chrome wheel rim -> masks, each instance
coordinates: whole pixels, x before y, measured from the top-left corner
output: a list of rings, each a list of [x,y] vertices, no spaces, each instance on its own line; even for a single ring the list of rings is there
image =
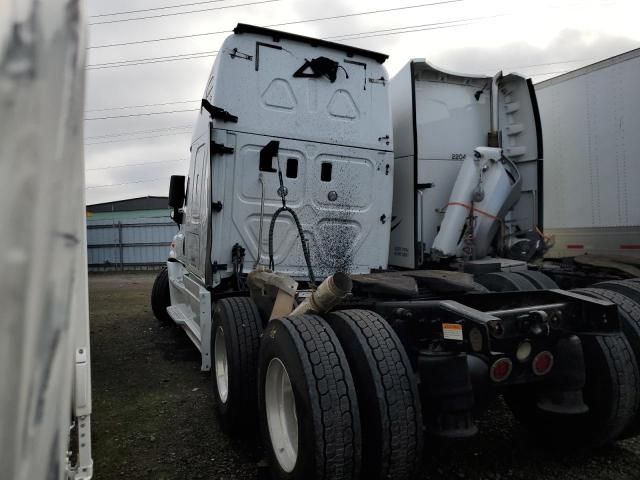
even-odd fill
[[[296,464],[298,452],[298,424],[295,400],[288,372],[279,358],[273,358],[268,365],[265,381],[265,408],[271,444],[278,462],[283,470],[288,473],[292,471]]]
[[[223,404],[227,402],[228,396],[229,381],[228,374],[228,366],[227,353],[224,335],[222,327],[218,327],[215,334],[214,347],[214,352],[215,372],[217,388],[219,397]]]

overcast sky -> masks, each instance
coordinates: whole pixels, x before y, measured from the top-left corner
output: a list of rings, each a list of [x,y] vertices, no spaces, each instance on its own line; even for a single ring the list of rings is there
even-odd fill
[[[640,46],[640,3],[636,0],[461,0],[443,4],[283,26],[276,28],[309,36],[326,38],[389,54],[390,58],[385,64],[391,77],[411,58],[424,58],[442,68],[467,73],[494,74],[497,70],[516,71],[539,81]],[[87,70],[86,118],[121,117],[85,121],[87,204],[148,195],[167,195],[169,175],[187,173],[190,133],[198,112],[193,111],[122,117],[127,115],[197,109],[214,57],[207,53],[217,50],[227,33],[166,41],[88,49],[88,65],[103,64]],[[258,5],[258,0],[221,0],[210,2],[199,0],[88,0],[89,47],[194,34],[231,30],[238,22],[266,25],[432,3],[439,0],[400,0],[393,2],[378,0],[273,0]],[[196,53],[198,57],[173,61],[145,60],[146,64],[116,67],[117,62]],[[110,13],[163,7],[190,3],[184,7],[106,16]],[[194,11],[204,11],[132,21],[113,22],[126,19]],[[219,8],[249,3],[253,5],[231,8]],[[150,104],[170,104],[166,105],[130,108]]]

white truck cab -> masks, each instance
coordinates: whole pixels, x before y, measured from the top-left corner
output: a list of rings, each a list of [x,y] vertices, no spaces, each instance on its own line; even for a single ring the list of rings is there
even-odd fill
[[[239,23],[221,47],[208,80],[190,149],[191,159],[187,180],[177,179],[172,195],[179,231],[173,243],[169,273],[172,302],[168,312],[174,320],[185,325],[195,343],[206,349],[205,332],[198,319],[210,316],[209,290],[245,267],[269,263],[269,232],[272,215],[285,203],[297,213],[314,274],[321,279],[338,270],[353,273],[369,273],[372,268],[387,268],[393,182],[393,148],[388,76],[383,63],[388,56],[366,50]],[[296,279],[309,281],[300,234],[293,216],[284,211],[275,222],[272,239],[274,268]]]

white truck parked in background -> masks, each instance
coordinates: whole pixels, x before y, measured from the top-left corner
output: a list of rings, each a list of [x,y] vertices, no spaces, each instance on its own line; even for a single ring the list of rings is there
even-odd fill
[[[430,440],[473,436],[478,430],[475,418],[496,394],[502,394],[516,417],[547,444],[576,449],[604,446],[640,433],[640,283],[633,280],[611,282],[577,292],[563,291],[533,263],[547,250],[541,216],[542,142],[535,92],[530,82],[519,75],[472,76],[447,72],[415,59],[390,81],[384,68],[385,54],[240,23],[220,48],[203,96],[202,106],[192,142],[189,176],[172,176],[168,201],[179,230],[173,241],[166,267],[155,280],[150,301],[157,319],[180,324],[201,352],[201,368],[210,371],[220,424],[233,434],[247,433],[259,423],[272,475],[279,479],[411,479],[421,460],[424,432]]]
[[[566,257],[584,254],[611,255],[640,255],[640,96],[637,91],[640,80],[640,48],[535,84],[536,94],[539,102],[544,142],[545,169],[544,173],[545,233],[555,237],[555,246],[548,252],[547,257]]]

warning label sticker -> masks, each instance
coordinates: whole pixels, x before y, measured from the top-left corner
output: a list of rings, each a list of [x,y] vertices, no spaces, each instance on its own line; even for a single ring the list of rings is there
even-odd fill
[[[442,326],[444,339],[462,341],[463,339],[463,330],[462,325],[456,324],[447,323],[443,323]]]

